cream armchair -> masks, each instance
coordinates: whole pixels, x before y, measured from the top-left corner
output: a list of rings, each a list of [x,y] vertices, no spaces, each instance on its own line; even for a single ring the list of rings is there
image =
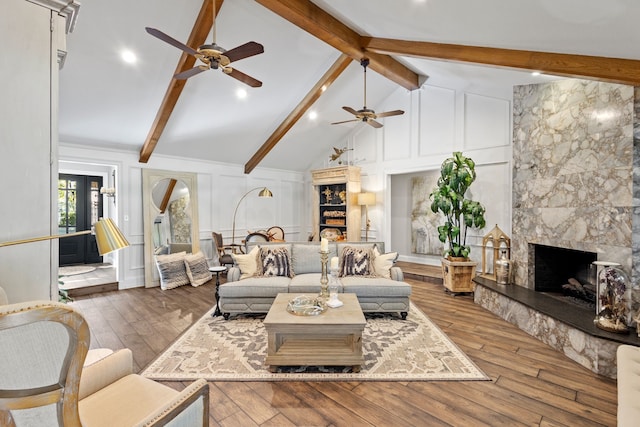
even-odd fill
[[[180,392],[132,372],[132,355],[129,349],[120,350],[83,366],[89,345],[89,328],[81,314],[68,305],[47,301],[33,302],[0,306],[0,407],[0,425],[5,426],[121,426],[145,426],[160,425],[183,426],[208,426],[208,386],[205,380],[197,380]]]

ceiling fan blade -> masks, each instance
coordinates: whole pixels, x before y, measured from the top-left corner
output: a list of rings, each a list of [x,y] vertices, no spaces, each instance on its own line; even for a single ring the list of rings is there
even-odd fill
[[[232,69],[232,71],[228,73],[225,69],[225,73],[232,77],[252,87],[262,87],[262,82],[237,70],[238,69]]]
[[[402,110],[394,110],[392,111],[385,112],[377,114],[376,113],[377,118],[384,117],[386,117],[400,115],[404,114],[404,111]]]
[[[337,124],[341,124],[351,122],[360,121],[360,119],[353,119],[349,120],[336,122],[330,123],[333,125]]]
[[[187,79],[200,73],[209,69],[210,68],[204,65],[201,65],[190,69],[174,75],[173,77],[176,79],[181,80]]]
[[[350,107],[346,106],[341,107],[346,111],[352,114],[357,116],[358,114],[358,112],[354,109]]]
[[[383,126],[383,125],[373,119],[367,119],[366,122],[370,125],[375,128],[382,128]]]
[[[187,53],[195,56],[199,53],[190,47],[181,42],[154,28],[146,27],[146,31],[150,34],[169,44],[182,50]]]
[[[237,61],[248,57],[263,53],[264,49],[263,45],[253,41],[251,41],[242,45],[227,51],[223,54],[232,62]]]

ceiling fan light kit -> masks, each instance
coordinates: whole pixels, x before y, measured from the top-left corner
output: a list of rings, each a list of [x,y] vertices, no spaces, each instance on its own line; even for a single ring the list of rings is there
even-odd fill
[[[357,110],[347,106],[342,107],[344,110],[354,115],[355,119],[331,123],[334,124],[339,124],[360,121],[366,123],[375,128],[380,128],[384,126],[375,120],[378,118],[400,115],[404,114],[404,110],[394,110],[376,114],[374,110],[366,107],[366,70],[370,60],[365,58],[360,62],[364,69],[364,98],[363,109]]]
[[[148,33],[157,38],[177,48],[201,61],[205,65],[199,65],[193,68],[181,72],[174,75],[174,78],[180,80],[187,79],[210,69],[221,69],[223,73],[232,77],[252,87],[262,87],[262,82],[235,69],[229,65],[233,62],[260,54],[264,52],[264,47],[257,42],[251,41],[235,48],[227,50],[216,44],[215,17],[216,19],[215,0],[213,2],[213,22],[212,26],[213,36],[213,43],[202,45],[196,50],[158,30],[150,27],[145,28]]]

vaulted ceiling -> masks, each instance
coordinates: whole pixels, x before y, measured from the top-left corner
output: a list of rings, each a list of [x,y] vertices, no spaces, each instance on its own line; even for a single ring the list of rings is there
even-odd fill
[[[193,67],[192,57],[146,33],[144,27],[153,27],[194,48],[211,41],[212,5],[211,0],[164,0],[108,1],[87,0],[82,3],[74,31],[67,38],[68,55],[60,75],[60,141],[94,147],[123,149],[138,153],[142,163],[157,154],[211,160],[243,165],[246,174],[259,167],[306,171],[317,159],[329,157],[332,145],[341,145],[365,123],[329,124],[352,118],[341,106],[363,107],[363,75],[359,60],[364,57],[370,60],[367,76],[367,107],[374,109],[397,89],[416,90],[423,84],[448,87],[502,87],[545,81],[548,77],[530,75],[532,70],[563,76],[575,76],[640,85],[640,33],[637,28],[640,5],[636,0],[543,0],[523,3],[510,0],[461,1],[435,0],[216,0],[216,43],[228,49],[252,40],[264,44],[264,53],[233,63],[233,67],[264,82],[261,88],[251,88],[217,70],[209,70],[184,81],[172,79],[175,72]],[[138,62],[126,65],[119,57],[124,48],[136,53]],[[235,92],[246,88],[247,96],[241,100]],[[383,120],[409,120],[400,116]],[[317,114],[315,121],[309,117],[310,110]]]

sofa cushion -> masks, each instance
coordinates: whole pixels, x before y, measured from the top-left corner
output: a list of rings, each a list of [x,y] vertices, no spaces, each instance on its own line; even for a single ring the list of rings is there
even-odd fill
[[[391,275],[390,271],[392,267],[397,259],[399,253],[395,252],[381,254],[376,246],[374,246],[373,251],[373,264],[375,275],[389,279],[390,279]]]
[[[291,266],[289,251],[286,247],[279,247],[267,246],[265,247],[260,247],[260,256],[262,272],[262,276],[270,277],[274,276],[293,277],[293,272]]]
[[[319,243],[316,242],[312,243],[296,243],[292,249],[292,258],[293,270],[295,274],[317,273],[321,272],[320,247]],[[329,253],[329,258],[337,256],[336,245],[331,243],[328,245]]]
[[[255,246],[248,254],[232,254],[235,263],[241,271],[240,279],[245,279],[254,276],[258,273],[258,269],[259,247]]]
[[[180,252],[175,254],[163,255],[156,255],[156,264],[159,272],[161,289],[166,290],[189,284],[190,281],[186,271],[184,260],[187,252]]]
[[[187,275],[189,278],[191,285],[195,287],[199,286],[211,280],[212,274],[209,270],[209,265],[203,253],[199,251],[195,254],[187,254],[184,259]]]
[[[133,374],[124,377],[80,401],[78,407],[80,419],[83,425],[100,426],[114,426],[137,425],[161,406],[169,404],[179,392],[158,382],[149,380],[141,376]]]
[[[371,249],[365,248],[361,249],[351,246],[347,246],[343,248],[340,258],[339,271],[339,277],[354,276],[368,276],[372,275],[372,262],[373,254]]]
[[[376,278],[370,278],[355,276],[341,278],[344,293],[354,293],[358,296],[365,297],[378,297],[382,299],[386,297],[409,297],[411,294],[411,286],[407,283],[378,277]]]
[[[252,277],[234,282],[228,282],[219,286],[219,294],[221,298],[242,298],[265,297],[274,297],[279,293],[288,293],[289,285],[291,278],[279,276],[269,277],[270,278],[258,277]]]
[[[321,288],[320,281],[321,273],[305,273],[307,274],[297,275],[291,279],[291,282],[289,286],[289,293],[319,293]],[[338,292],[342,292],[342,287],[340,284]]]

